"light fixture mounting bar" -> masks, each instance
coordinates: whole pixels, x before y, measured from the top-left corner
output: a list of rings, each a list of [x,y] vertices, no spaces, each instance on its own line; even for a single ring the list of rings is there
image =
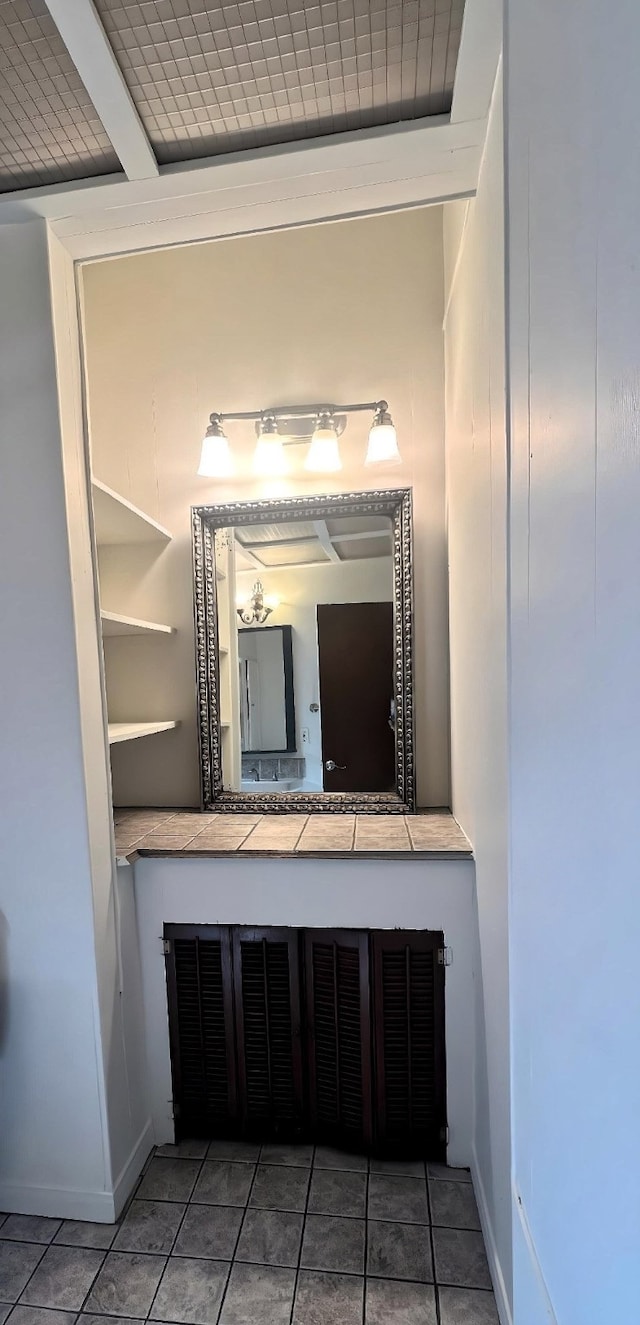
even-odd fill
[[[266,417],[287,418],[293,419],[306,417],[313,414],[341,414],[362,411],[376,411],[387,408],[387,402],[380,400],[369,402],[342,405],[330,404],[325,402],[321,404],[314,403],[302,406],[282,405],[271,407],[256,411],[230,412],[214,412],[215,418],[221,421],[240,421],[245,420],[258,421]]]

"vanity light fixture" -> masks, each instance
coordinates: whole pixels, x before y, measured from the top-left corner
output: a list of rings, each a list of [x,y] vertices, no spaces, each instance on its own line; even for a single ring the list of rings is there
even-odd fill
[[[365,465],[369,466],[379,463],[384,463],[397,465],[401,463],[401,456],[398,448],[396,430],[389,412],[387,402],[382,400],[377,406],[373,422],[369,432],[367,453],[365,459]]]
[[[201,456],[198,471],[198,475],[205,477],[211,477],[228,478],[234,474],[234,466],[229,444],[222,425],[222,416],[216,413],[212,413],[202,444]]]
[[[259,429],[254,455],[253,466],[255,474],[267,477],[278,477],[287,473],[288,467],[282,440],[278,432],[277,422],[273,414],[269,414],[261,418],[258,425]]]
[[[399,464],[401,459],[395,430],[386,400],[345,405],[317,404],[303,406],[283,405],[264,410],[227,413],[212,413],[204,440],[198,473],[204,477],[227,478],[234,474],[234,463],[222,423],[227,420],[238,421],[252,420],[256,423],[257,440],[254,458],[254,472],[267,477],[279,477],[288,471],[284,447],[305,444],[310,446],[303,466],[310,472],[335,473],[342,467],[338,439],[345,425],[347,414],[364,411],[374,412],[365,461],[366,466],[381,464]]]
[[[336,472],[343,468],[339,450],[337,429],[334,417],[332,413],[327,412],[320,415],[313,433],[310,446],[303,466],[309,471],[323,473]]]
[[[279,606],[279,599],[274,596],[265,596],[262,581],[256,580],[251,595],[246,602],[237,604],[237,612],[241,622],[247,626],[255,624],[261,625],[265,623],[271,612]]]

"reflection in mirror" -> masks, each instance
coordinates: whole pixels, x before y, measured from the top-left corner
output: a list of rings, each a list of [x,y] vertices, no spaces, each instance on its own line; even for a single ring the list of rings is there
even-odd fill
[[[240,775],[233,788],[249,793],[318,792],[395,792],[395,763],[393,645],[393,531],[390,516],[382,514],[250,524],[219,531],[216,542],[230,548],[229,566],[237,612],[238,705],[231,713],[231,739],[239,749]]]
[[[261,795],[261,809],[364,811],[406,810],[415,806],[412,719],[411,494],[403,490],[251,502],[193,508],[194,580],[202,789],[202,805],[249,811]]]
[[[270,751],[282,753],[295,749],[295,716],[293,678],[291,626],[240,627],[238,633],[239,689],[239,716],[242,753],[251,752],[265,753]]]

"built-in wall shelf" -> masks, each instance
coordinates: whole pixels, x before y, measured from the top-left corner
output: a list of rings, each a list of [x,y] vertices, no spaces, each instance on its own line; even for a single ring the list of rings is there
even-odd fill
[[[97,546],[165,542],[169,542],[173,536],[169,531],[126,499],[95,478],[91,481]]]
[[[109,743],[110,745],[143,737],[167,731],[179,727],[179,721],[158,721],[152,722],[108,723]]]
[[[151,622],[103,610],[101,612],[102,632],[104,637],[151,635],[171,635],[175,633],[175,628],[168,625]]]

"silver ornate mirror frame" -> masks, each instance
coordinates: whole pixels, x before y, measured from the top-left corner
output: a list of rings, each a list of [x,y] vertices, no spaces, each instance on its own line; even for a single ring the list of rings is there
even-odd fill
[[[202,809],[238,813],[352,813],[383,814],[415,811],[415,781],[413,715],[413,595],[412,572],[412,502],[410,489],[398,489],[192,507],[193,559],[197,689]],[[272,522],[325,519],[335,515],[389,515],[393,528],[394,628],[394,681],[396,712],[396,793],[290,792],[274,795],[230,791],[223,788],[219,690],[217,606],[214,543],[216,530],[266,519]]]

